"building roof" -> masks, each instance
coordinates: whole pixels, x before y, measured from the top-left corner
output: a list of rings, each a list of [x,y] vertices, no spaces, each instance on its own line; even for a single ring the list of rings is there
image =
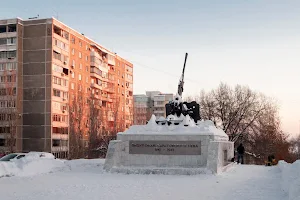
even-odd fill
[[[0,19],[1,20],[5,20],[3,21],[8,20],[8,21],[11,20],[20,20],[25,22],[28,21],[45,20],[52,20],[58,22],[67,27],[71,30],[77,33],[91,42],[95,44],[93,45],[97,45],[97,47],[102,49],[106,51],[110,54],[120,58],[129,63],[132,65],[134,65],[126,59],[125,59],[118,55],[118,56],[113,52],[101,45],[99,45],[99,43],[84,35],[76,30],[65,24],[59,20],[54,17],[48,18],[39,18],[25,19],[25,20],[19,17],[15,17],[17,18],[5,19]]]

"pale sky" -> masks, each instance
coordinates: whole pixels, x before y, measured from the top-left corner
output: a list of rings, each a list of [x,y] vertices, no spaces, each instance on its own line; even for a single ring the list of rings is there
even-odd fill
[[[204,1],[150,0],[146,1],[140,0],[115,1],[89,0],[82,1],[76,0],[52,0],[47,1],[37,0],[12,0],[1,2],[0,19],[20,17],[24,19],[35,16],[39,13],[40,18],[56,17],[64,23],[131,61],[134,65],[134,94],[143,93],[147,90],[157,90],[175,93],[183,64],[185,51],[189,53],[186,70],[186,81],[184,95],[197,95],[201,89],[209,90],[217,87],[221,81],[232,85],[239,84],[246,85],[255,90],[277,99],[279,103],[283,130],[294,135],[299,133],[300,125],[300,21],[300,1],[294,0],[248,0],[220,0]]]

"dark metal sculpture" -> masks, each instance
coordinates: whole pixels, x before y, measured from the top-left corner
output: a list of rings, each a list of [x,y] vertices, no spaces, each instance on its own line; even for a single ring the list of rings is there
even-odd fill
[[[199,104],[195,101],[189,102],[182,102],[182,97],[184,82],[184,75],[187,57],[188,55],[188,53],[185,54],[185,59],[182,73],[181,77],[179,81],[177,94],[176,95],[173,101],[172,101],[165,105],[166,111],[166,115],[175,115],[179,118],[182,113],[184,116],[188,115],[196,122],[201,119],[200,114]]]

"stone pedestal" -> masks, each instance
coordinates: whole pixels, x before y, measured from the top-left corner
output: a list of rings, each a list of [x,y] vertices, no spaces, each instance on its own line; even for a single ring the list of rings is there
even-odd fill
[[[174,134],[168,133],[144,133],[140,134],[136,133],[125,133],[127,132],[117,134],[117,140],[110,142],[104,168],[109,171],[132,173],[168,173],[168,171],[172,174],[176,173],[183,174],[191,174],[207,172],[207,169],[215,173],[220,172],[224,166],[226,166],[234,155],[233,154],[234,150],[233,143],[226,141],[223,136],[210,134],[198,133],[178,133]]]

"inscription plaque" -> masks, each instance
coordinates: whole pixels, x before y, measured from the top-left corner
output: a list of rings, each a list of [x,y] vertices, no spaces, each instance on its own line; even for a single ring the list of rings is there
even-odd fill
[[[162,155],[201,155],[201,141],[129,141],[129,154],[143,154]]]

